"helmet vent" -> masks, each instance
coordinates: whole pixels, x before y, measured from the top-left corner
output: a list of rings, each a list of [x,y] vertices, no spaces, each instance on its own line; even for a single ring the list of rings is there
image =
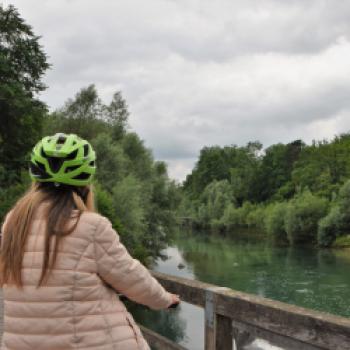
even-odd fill
[[[87,156],[89,152],[89,148],[88,144],[85,144],[84,147],[84,157],[86,157]]]
[[[76,158],[77,157],[78,149],[76,149],[76,150],[67,155],[65,159],[68,160],[72,160]]]
[[[46,172],[44,165],[38,162],[36,163],[30,163],[30,167],[31,173],[35,176],[39,177],[41,179],[47,179],[50,177]]]
[[[71,166],[66,168],[65,173],[68,173],[77,169],[81,166],[79,165],[75,165],[77,166]]]
[[[47,158],[51,171],[57,173],[60,169],[62,165],[65,160],[64,158],[50,157]]]
[[[40,163],[41,162],[36,162],[36,165],[44,174],[46,171],[44,164]]]
[[[73,178],[73,179],[82,180],[86,180],[90,178],[91,174],[87,173],[82,173],[78,175]]]
[[[40,150],[40,155],[44,158],[46,158],[46,155],[42,146]]]
[[[58,135],[57,144],[64,144],[66,140],[66,136],[64,134],[60,134]]]

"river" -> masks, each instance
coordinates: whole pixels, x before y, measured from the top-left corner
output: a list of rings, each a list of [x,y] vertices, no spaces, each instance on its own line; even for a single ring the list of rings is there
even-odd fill
[[[165,260],[158,259],[154,267],[156,271],[202,281],[297,305],[343,316],[350,317],[350,250],[319,250],[314,248],[300,247],[273,247],[260,240],[251,241],[235,240],[214,236],[192,234],[176,238],[173,244],[162,252],[169,257]],[[192,350],[203,349],[204,327],[203,309],[191,305],[183,302],[179,310],[174,310],[158,312],[132,307],[132,313],[139,322],[174,340]],[[278,349],[262,341],[256,341],[249,349]]]

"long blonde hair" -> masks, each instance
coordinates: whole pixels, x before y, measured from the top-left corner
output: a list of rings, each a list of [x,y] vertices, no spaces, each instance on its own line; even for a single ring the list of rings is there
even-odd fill
[[[31,225],[36,211],[43,202],[47,203],[46,211],[43,217],[46,221],[45,244],[41,276],[38,283],[38,287],[42,285],[46,280],[56,261],[58,246],[61,238],[72,233],[77,226],[81,215],[84,211],[94,211],[94,203],[92,186],[78,187],[63,185],[56,186],[52,183],[34,183],[24,196],[17,201],[12,210],[7,221],[2,234],[2,243],[0,259],[1,275],[1,284],[13,284],[22,288],[22,282],[21,271],[26,242],[31,230]],[[69,220],[71,223],[72,213],[75,208],[77,211],[77,215],[73,225],[68,225]],[[50,257],[50,249],[54,252]],[[53,240],[53,250],[51,248]]]

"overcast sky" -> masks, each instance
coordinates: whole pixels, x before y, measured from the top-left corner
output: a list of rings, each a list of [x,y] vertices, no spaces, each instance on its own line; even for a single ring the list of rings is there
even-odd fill
[[[206,145],[243,145],[252,140],[259,140],[266,146],[279,142],[287,142],[301,138],[309,143],[312,139],[332,138],[335,134],[350,131],[350,0],[138,0],[40,0],[14,0],[2,2],[14,4],[28,23],[34,27],[35,33],[42,36],[42,43],[53,66],[44,79],[49,87],[42,97],[52,109],[59,107],[81,88],[94,82],[104,102],[108,102],[115,91],[121,90],[129,105],[131,127],[144,139],[146,146],[152,149],[155,158],[168,162],[170,176],[181,181],[190,172],[202,147]]]

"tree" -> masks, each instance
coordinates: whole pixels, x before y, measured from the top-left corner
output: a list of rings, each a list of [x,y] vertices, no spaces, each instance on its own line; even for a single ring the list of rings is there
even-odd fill
[[[108,125],[103,119],[103,115],[104,107],[100,98],[94,85],[92,84],[85,88],[83,88],[76,94],[74,99],[68,99],[64,106],[56,111],[50,116],[46,124],[47,125],[46,132],[48,134],[52,134],[57,132],[74,133],[85,139],[90,140],[99,134],[105,131],[108,132]]]
[[[229,179],[230,175],[229,157],[232,152],[228,149],[225,150],[218,146],[211,147],[205,147],[201,149],[199,159],[191,175],[187,177],[184,183],[184,188],[187,192],[192,194],[194,198],[198,198],[206,186],[215,180],[220,180]]]
[[[284,245],[288,244],[288,240],[287,233],[285,227],[285,219],[286,213],[288,206],[285,202],[277,202],[267,207],[265,211],[265,228],[268,236],[271,242],[278,245]]]
[[[350,204],[350,179],[340,188],[339,195],[337,201],[330,211],[327,216],[322,219],[319,224],[318,233],[318,244],[321,246],[330,246],[338,236],[346,235],[350,233],[350,214],[349,210]]]
[[[278,197],[282,194],[284,198],[291,198],[295,192],[293,187],[288,184],[291,180],[292,171],[295,163],[299,158],[301,150],[304,146],[304,142],[297,140],[286,145],[280,143],[273,145],[266,149],[259,172],[259,176],[256,180],[260,185],[260,191],[258,201],[265,201],[277,194],[279,189],[284,188],[279,194]]]
[[[120,91],[117,91],[113,96],[111,103],[105,107],[105,113],[107,121],[112,127],[112,131],[111,132],[113,140],[116,141],[122,139],[126,132],[128,125],[128,116],[129,118],[128,106]]]
[[[82,89],[76,94],[74,98],[68,99],[62,108],[60,108],[48,116],[45,121],[45,134],[52,134],[57,132],[74,133],[86,139],[90,140],[102,133],[109,133],[113,141],[120,141],[126,134],[128,126],[128,118],[129,114],[126,102],[123,98],[121,92],[117,91],[113,96],[110,104],[104,104],[100,98],[94,84],[92,84],[87,87]]]
[[[45,105],[36,98],[37,93],[44,90],[45,86],[42,81],[42,76],[49,67],[46,54],[39,43],[40,38],[33,33],[32,29],[20,16],[17,10],[11,5],[6,8],[0,4],[0,125],[0,163],[8,174],[12,173],[15,180],[20,181],[20,173],[25,161],[25,157],[40,135],[43,116],[46,110]],[[7,185],[9,181],[5,179],[3,185]]]
[[[285,216],[285,227],[289,242],[294,245],[299,244],[310,243],[315,244],[317,241],[317,236],[318,224],[321,218],[322,218],[326,215],[328,203],[325,199],[314,195],[309,191],[305,191],[291,200],[288,205]]]
[[[183,185],[184,190],[194,199],[198,199],[205,188],[213,181],[228,180],[232,186],[239,203],[241,203],[245,200],[251,200],[251,196],[254,191],[254,186],[253,181],[259,160],[259,155],[262,145],[257,141],[253,142],[249,142],[246,147],[238,147],[234,145],[222,147],[217,146],[209,147],[204,147],[200,152],[199,159],[190,175],[188,175]]]
[[[198,210],[198,218],[206,225],[211,225],[211,226],[221,219],[227,206],[236,201],[233,194],[232,188],[227,180],[222,180],[220,181],[214,180],[205,188],[199,199],[201,204]]]

